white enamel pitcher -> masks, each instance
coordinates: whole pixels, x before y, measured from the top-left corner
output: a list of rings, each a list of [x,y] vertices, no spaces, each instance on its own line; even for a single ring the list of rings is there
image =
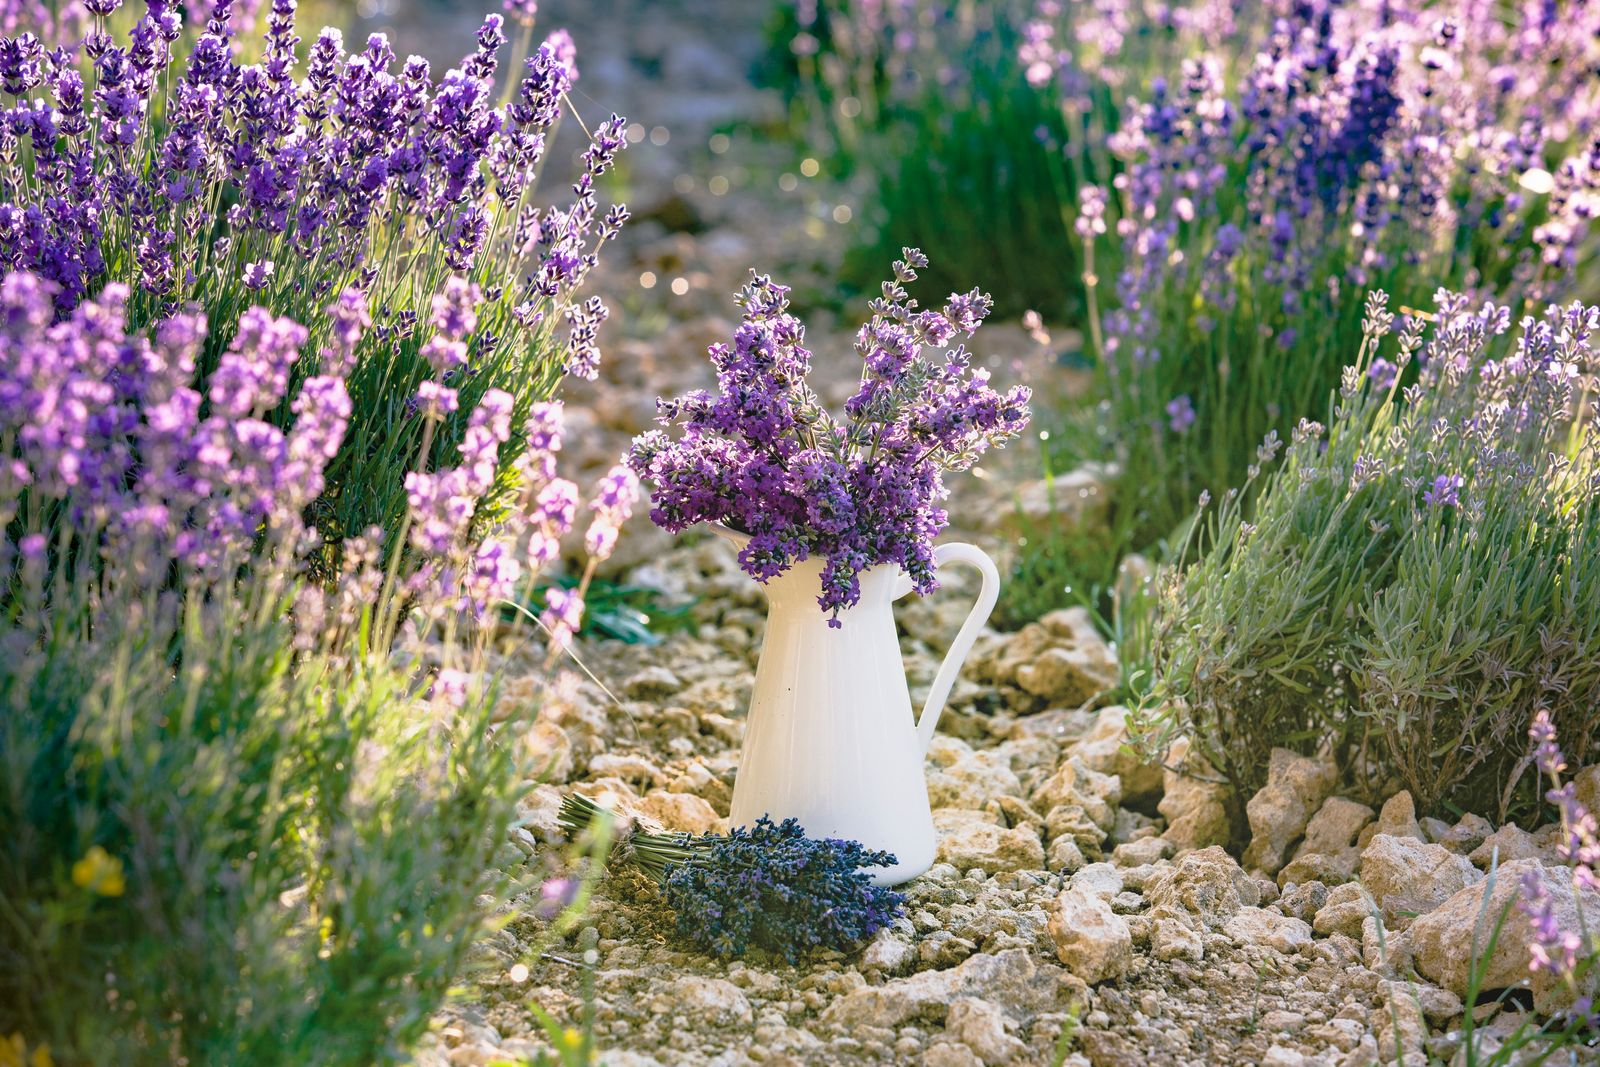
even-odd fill
[[[860,603],[839,613],[840,628],[832,628],[818,604],[822,560],[809,559],[763,584],[769,611],[731,806],[730,825],[751,826],[764,814],[778,822],[794,816],[811,837],[853,840],[896,856],[895,865],[871,870],[876,885],[898,885],[924,872],[934,863],[935,837],[924,772],[924,757],[957,674],[998,598],[999,574],[991,558],[972,544],[952,543],[935,547],[935,568],[967,563],[983,576],[980,593],[939,668],[919,717],[914,717],[891,604],[912,591],[912,582],[894,565],[881,565],[860,573]],[[722,526],[715,531],[742,549],[749,537]]]

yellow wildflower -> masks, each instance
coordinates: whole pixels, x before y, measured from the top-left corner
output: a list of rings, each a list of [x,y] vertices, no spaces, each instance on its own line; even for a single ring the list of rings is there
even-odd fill
[[[27,1043],[20,1033],[14,1033],[8,1038],[0,1040],[0,1067],[54,1067],[54,1062],[47,1045],[41,1044],[35,1047],[30,1055],[27,1050]]]
[[[114,897],[122,895],[126,887],[122,861],[111,855],[99,845],[93,845],[84,857],[74,863],[71,872],[74,884],[101,896]]]

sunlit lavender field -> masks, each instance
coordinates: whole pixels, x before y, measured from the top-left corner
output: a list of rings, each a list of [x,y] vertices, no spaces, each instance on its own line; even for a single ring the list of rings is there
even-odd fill
[[[99,1065],[1134,1065],[1600,1065],[1600,38],[1600,9],[1580,0],[481,0],[0,0],[0,1067]]]

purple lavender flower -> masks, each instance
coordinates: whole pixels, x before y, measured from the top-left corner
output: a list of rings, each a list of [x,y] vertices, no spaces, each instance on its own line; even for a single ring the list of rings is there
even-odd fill
[[[545,593],[546,607],[540,618],[540,624],[545,631],[551,648],[555,650],[564,651],[568,648],[581,623],[584,606],[583,597],[575,590],[552,585]]]
[[[803,324],[788,312],[787,289],[756,273],[738,297],[745,313],[731,344],[715,344],[709,352],[719,380],[716,394],[699,391],[659,402],[661,424],[683,428],[677,441],[661,430],[637,437],[627,462],[654,490],[652,520],[673,532],[703,521],[723,522],[752,536],[738,558],[742,568],[759,581],[769,580],[803,558],[825,559],[819,605],[833,616],[859,599],[859,571],[888,563],[903,569],[920,593],[933,589],[932,542],[945,524],[943,472],[967,469],[987,450],[1019,434],[1028,419],[1026,387],[998,394],[962,347],[931,359],[924,349],[977,329],[991,304],[983,293],[952,294],[942,311],[920,311],[904,290],[927,260],[908,248],[855,342],[862,365],[861,386],[845,403],[846,422],[828,415],[807,383],[810,365]]]
[[[542,49],[548,49],[555,60],[567,73],[571,84],[576,84],[579,76],[576,60],[576,46],[570,34],[566,29],[557,29],[550,34],[542,45]]]
[[[1460,507],[1460,491],[1464,484],[1464,478],[1459,475],[1438,475],[1434,479],[1430,488],[1424,491],[1423,497],[1424,503],[1430,507]]]
[[[470,608],[475,618],[483,619],[494,604],[510,599],[522,572],[521,565],[513,553],[512,547],[497,539],[485,539],[475,552],[471,566],[463,583],[463,606]]]
[[[1091,240],[1108,232],[1105,218],[1107,205],[1104,191],[1100,187],[1093,185],[1086,185],[1079,190],[1079,214],[1073,226],[1080,236]]]
[[[1543,871],[1534,868],[1524,874],[1519,907],[1530,922],[1529,970],[1552,974],[1572,989],[1574,1004],[1568,1016],[1592,1028],[1600,1021],[1591,998],[1582,992],[1580,979],[1586,969],[1600,963],[1600,940],[1585,941],[1585,933],[1593,939],[1594,931],[1565,928]],[[1575,898],[1600,892],[1600,881],[1594,868],[1600,863],[1600,822],[1578,802],[1573,781],[1562,782],[1561,776],[1566,766],[1548,709],[1538,710],[1529,731],[1536,763],[1551,785],[1546,797],[1560,813],[1563,836],[1561,850],[1571,873],[1570,889]]]
[[[1168,417],[1168,429],[1175,434],[1184,434],[1193,424],[1197,418],[1190,399],[1187,395],[1181,395],[1168,402],[1165,409]]]
[[[615,548],[621,526],[630,517],[640,489],[638,477],[626,465],[616,465],[600,480],[589,506],[593,517],[585,536],[585,547],[591,558],[602,561],[610,557]]]
[[[944,317],[958,330],[970,336],[975,332],[989,313],[993,303],[991,298],[976,289],[964,294],[952,294],[944,310]]]
[[[477,327],[477,309],[483,297],[478,286],[459,276],[453,276],[446,281],[442,290],[432,297],[430,321],[437,332],[423,348],[423,355],[438,373],[442,374],[466,364],[468,357],[468,349],[465,339]]]
[[[269,260],[250,263],[246,265],[243,276],[243,283],[246,289],[257,291],[266,287],[275,271],[275,264]]]
[[[1557,778],[1567,769],[1563,755],[1557,741],[1554,725],[1547,712],[1540,712],[1535,718],[1529,732],[1530,737],[1534,744],[1534,756],[1536,765],[1541,773],[1553,779]]]
[[[302,513],[324,486],[324,471],[343,443],[352,413],[350,398],[339,376],[311,376],[288,398],[289,372],[307,332],[297,324],[251,307],[207,383],[212,412],[202,420],[203,397],[194,386],[197,354],[207,333],[204,317],[184,311],[162,321],[147,335],[128,330],[126,286],[108,286],[98,301],[80,303],[61,323],[49,324],[54,287],[31,276],[12,273],[0,286],[4,326],[0,331],[0,439],[14,442],[16,455],[0,466],[0,514],[15,515],[23,493],[63,503],[62,515],[91,543],[103,543],[118,568],[160,585],[173,573],[220,578],[273,536],[292,544],[303,527]],[[283,405],[286,430],[257,417]]]
[[[273,0],[257,63],[243,63],[234,40],[254,27],[259,1],[220,3],[204,0],[180,8],[196,36],[190,49],[172,47],[183,30],[178,5],[152,4],[123,42],[98,26],[80,42],[39,3],[0,5],[0,88],[20,98],[0,131],[0,156],[12,159],[22,180],[0,184],[0,267],[34,271],[56,284],[57,308],[65,313],[105,282],[108,248],[129,256],[131,277],[168,308],[198,296],[228,300],[281,287],[293,302],[371,285],[378,240],[398,215],[417,219],[403,263],[426,264],[435,252],[465,276],[489,253],[514,281],[497,291],[496,302],[528,310],[512,323],[521,333],[563,309],[626,212],[599,207],[593,185],[625,144],[618,117],[600,123],[584,160],[576,202],[562,209],[526,204],[575,67],[569,35],[552,34],[515,85],[511,106],[495,107],[492,81],[504,39],[500,15],[486,18],[471,57],[437,84],[417,58],[393,73],[394,50],[380,33],[349,54],[338,31],[323,31],[310,47],[304,76],[298,80],[293,2]],[[365,310],[336,304],[323,369],[344,373],[367,318]],[[487,351],[506,337],[471,338],[470,313],[441,332],[444,342],[467,342],[467,351]],[[601,316],[588,314],[573,363],[588,367],[598,355],[592,336]],[[430,353],[439,366],[461,366],[461,349],[443,343]],[[61,4],[81,14],[116,9],[117,0],[93,0],[90,8]],[[531,19],[534,3],[514,3],[514,14]],[[519,258],[531,255],[539,269],[520,272]],[[217,203],[228,205],[221,220],[206,215]],[[227,223],[228,236],[212,241],[218,223]],[[494,219],[506,221],[498,241]]]
[[[452,708],[459,708],[465,705],[471,680],[469,675],[459,670],[446,668],[442,668],[437,672],[428,694],[433,698]]]
[[[341,291],[334,303],[327,309],[330,325],[330,343],[321,353],[325,368],[332,373],[347,374],[354,369],[356,348],[365,332],[372,324],[365,294],[357,287],[348,287]]]
[[[580,892],[582,883],[576,879],[559,877],[548,879],[541,885],[539,902],[536,909],[537,914],[548,920],[554,918],[573,904]]]
[[[524,442],[521,473],[525,487],[531,492],[536,492],[555,478],[556,453],[561,450],[564,418],[564,410],[561,401],[537,403],[530,410],[523,428]]]
[[[560,558],[561,538],[574,526],[579,500],[578,486],[566,479],[552,478],[534,496],[528,517],[529,530],[527,552],[528,570],[536,572]]]
[[[591,297],[578,307],[569,306],[565,313],[567,320],[571,324],[565,366],[566,373],[587,380],[593,380],[598,374],[600,351],[596,343],[598,329],[608,316],[608,310],[599,297]]]
[[[1544,971],[1558,976],[1570,974],[1576,969],[1579,951],[1584,946],[1577,932],[1562,928],[1553,896],[1546,887],[1542,873],[1536,870],[1529,870],[1522,879],[1523,896],[1520,903],[1532,927],[1532,938],[1529,948],[1530,960],[1529,969],[1534,972]]]
[[[344,438],[352,411],[351,401],[342,378],[330,376],[306,379],[292,406],[297,417],[288,439],[288,462],[283,477],[283,493],[289,505],[303,510],[324,489],[323,469],[335,456]]]
[[[268,410],[278,402],[287,386],[289,371],[308,335],[306,328],[285,318],[275,318],[263,307],[250,307],[241,318],[233,344],[221,360],[210,381],[209,398],[216,409],[236,417]]]
[[[458,398],[457,391],[432,380],[422,382],[418,387],[415,399],[418,412],[425,418],[440,421],[458,409]]]
[[[1398,378],[1398,367],[1389,360],[1380,357],[1373,360],[1367,372],[1369,380],[1377,390],[1388,390]]]

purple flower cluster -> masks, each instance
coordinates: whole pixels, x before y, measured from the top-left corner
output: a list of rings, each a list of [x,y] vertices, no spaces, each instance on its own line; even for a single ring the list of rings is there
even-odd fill
[[[890,924],[903,912],[905,899],[899,891],[872,885],[867,869],[895,864],[894,855],[868,849],[854,841],[809,838],[795,818],[776,824],[763,815],[753,827],[736,827],[725,837],[706,835],[679,846],[689,856],[665,867],[664,896],[674,915],[677,935],[704,951],[724,958],[744,956],[751,947],[764,949],[794,964],[814,950],[850,951]]]
[[[531,24],[537,16],[537,0],[503,0],[503,7],[507,14],[517,21]]]
[[[1137,543],[1165,538],[1205,490],[1216,498],[1250,479],[1254,446],[1271,430],[1287,438],[1300,418],[1325,415],[1325,401],[1360,339],[1361,301],[1370,290],[1387,290],[1404,307],[1423,307],[1439,285],[1514,306],[1582,295],[1582,264],[1600,197],[1600,84],[1590,75],[1600,58],[1600,13],[1585,6],[1561,14],[1531,5],[1502,10],[1466,2],[1353,4],[1330,0],[1272,0],[1250,15],[1229,0],[1156,5],[1038,1],[1035,20],[1022,36],[1019,75],[1062,106],[1065,125],[1084,134],[1066,161],[1076,194],[1088,335],[1101,363],[1107,457],[1117,461]],[[1434,469],[1412,494],[1442,520],[1476,506],[1459,470]],[[1397,391],[1416,375],[1380,358],[1364,368],[1375,389]],[[1369,456],[1355,474],[1365,482],[1377,461]],[[1127,91],[1106,94],[1113,75]]]
[[[577,164],[570,195],[549,204],[532,195],[576,72],[570,37],[554,33],[512,71],[500,69],[506,35],[500,15],[486,17],[470,52],[440,78],[418,56],[399,61],[381,33],[348,50],[340,32],[327,28],[302,48],[292,0],[125,5],[114,24],[100,15],[119,6],[97,2],[79,40],[46,41],[25,25],[0,41],[0,270],[26,271],[51,284],[56,318],[66,318],[114,279],[128,284],[125,312],[129,330],[154,327],[196,306],[211,317],[193,386],[213,409],[289,431],[295,414],[282,397],[287,386],[315,373],[349,379],[353,405],[343,450],[325,470],[330,483],[314,508],[321,534],[338,543],[379,525],[393,544],[408,511],[403,476],[451,463],[481,397],[496,390],[510,394],[517,419],[550,394],[560,369],[593,376],[605,306],[578,293],[604,245],[627,220],[626,208],[602,204],[596,188],[625,142],[618,115],[598,123]],[[508,440],[494,493],[508,493],[521,437]],[[259,6],[262,28],[258,47],[240,40]],[[396,391],[411,418],[395,420]]]
[[[503,390],[489,389],[470,412],[459,447],[459,464],[433,471],[411,471],[405,476],[410,546],[423,563],[410,579],[410,590],[424,603],[441,609],[452,604],[482,619],[497,604],[510,599],[521,579],[536,574],[560,557],[562,537],[575,527],[579,499],[576,485],[557,476],[557,454],[562,447],[563,411],[559,402],[534,403],[515,434],[512,421],[515,399]],[[585,579],[574,589],[550,587],[540,622],[553,649],[565,649],[581,623],[588,574],[614,551],[621,526],[631,514],[640,489],[634,472],[619,465],[602,478],[588,509],[592,517],[584,538],[590,561]],[[441,421],[459,407],[458,393],[445,383],[465,361],[465,338],[475,329],[483,298],[480,288],[460,277],[450,277],[431,301],[432,335],[422,348],[437,376],[421,383],[414,399],[418,411],[432,421]],[[510,464],[519,496],[513,508],[485,507],[506,464],[500,449],[515,437],[520,449]]]
[[[1600,1028],[1600,1012],[1581,981],[1583,974],[1600,964],[1600,932],[1566,928],[1544,878],[1536,871],[1529,871],[1524,877],[1519,905],[1532,926],[1530,970],[1549,973],[1568,985],[1575,999],[1569,1015],[1591,1030]],[[1545,797],[1560,813],[1562,834],[1558,852],[1570,870],[1570,889],[1576,899],[1600,894],[1600,821],[1579,801],[1574,781],[1561,781],[1567,767],[1548,711],[1539,710],[1529,731],[1536,767],[1551,783]]]
[[[36,516],[56,504],[64,521],[122,571],[130,567],[158,586],[168,580],[168,561],[193,574],[220,576],[241,563],[265,532],[278,531],[293,541],[301,527],[301,511],[322,489],[323,468],[340,447],[352,408],[340,377],[310,376],[289,403],[292,419],[287,432],[260,420],[261,413],[285,400],[288,369],[306,335],[300,327],[258,308],[249,309],[205,397],[192,386],[196,355],[207,334],[204,317],[185,312],[164,321],[148,336],[128,331],[126,313],[127,289],[115,284],[54,323],[56,287],[32,274],[10,273],[0,284],[0,440],[13,443],[0,484],[0,520],[8,522],[23,509]],[[17,546],[24,558],[31,554],[26,543]]]
[[[1478,286],[1496,296],[1550,298],[1562,294],[1591,225],[1600,177],[1592,141],[1600,126],[1600,91],[1591,78],[1600,13],[1583,9],[1559,20],[1526,6],[1510,16],[1468,3],[1372,7],[1316,1],[1271,3],[1261,32],[1201,49],[1183,62],[1178,77],[1157,76],[1131,98],[1108,144],[1123,166],[1114,179],[1119,269],[1103,345],[1109,371],[1126,377],[1179,356],[1191,337],[1207,338],[1248,298],[1250,322],[1279,350],[1293,349],[1314,309],[1378,285],[1397,290],[1405,277]],[[1034,27],[1024,57],[1031,80],[1049,82],[1051,64],[1081,75],[1082,56],[1044,46],[1062,36],[1047,19]],[[1106,193],[1093,185],[1081,190],[1080,236],[1105,232]],[[1175,366],[1142,389],[1176,388],[1193,375]],[[1167,18],[1191,17],[1207,4],[1166,12]],[[1173,419],[1170,432],[1183,433],[1188,422]]]
[[[247,309],[215,370],[201,384],[197,357],[207,338],[206,321],[195,312],[178,313],[143,333],[128,328],[126,289],[114,284],[58,319],[54,285],[34,275],[14,272],[0,280],[0,445],[0,525],[9,529],[0,551],[0,604],[31,589],[36,597],[49,570],[82,558],[122,588],[161,593],[174,581],[216,591],[270,554],[290,576],[321,540],[303,521],[347,432],[353,406],[341,375],[291,377],[308,335],[300,325],[255,306]],[[512,596],[519,580],[553,563],[578,514],[577,488],[556,475],[555,455],[561,446],[561,405],[535,404],[521,424],[520,454],[514,459],[521,496],[510,508],[484,508],[504,463],[500,448],[513,438],[513,397],[490,388],[467,414],[456,466],[408,473],[410,555],[383,562],[384,531],[375,527],[345,541],[336,585],[307,584],[295,594],[295,649],[312,651],[341,629],[349,633],[398,576],[419,610],[436,618],[462,610],[480,618]],[[637,496],[637,478],[620,467],[600,481],[586,541],[596,560],[609,554]],[[475,288],[450,281],[435,304],[437,336],[453,341],[477,313]],[[582,585],[550,593],[544,620],[553,649],[566,646],[582,618]],[[454,675],[441,671],[436,688],[445,700],[465,694]],[[361,302],[343,299],[341,311],[359,331]],[[263,419],[275,410],[286,411],[284,430]],[[453,391],[430,380],[439,404]]]
[[[879,564],[898,565],[922,594],[935,588],[931,548],[946,521],[942,472],[969,469],[987,449],[1019,434],[1027,422],[1029,391],[1022,386],[1000,394],[959,344],[935,361],[924,349],[945,349],[958,333],[971,336],[988,312],[989,299],[981,293],[953,294],[941,310],[920,310],[904,289],[927,260],[909,248],[857,336],[856,351],[861,360],[860,386],[846,403],[842,422],[825,411],[806,381],[811,366],[802,323],[788,312],[787,289],[755,274],[738,298],[745,314],[732,343],[712,346],[719,388],[659,401],[661,424],[683,427],[677,440],[660,430],[636,438],[628,463],[653,489],[652,520],[674,533],[698,522],[721,522],[752,536],[740,555],[741,567],[761,582],[814,555],[824,559],[819,605],[834,616],[859,600],[859,572]]]
[[[620,117],[599,124],[569,206],[544,208],[526,202],[566,93],[576,77],[569,36],[555,35],[528,58],[507,106],[494,106],[497,52],[504,40],[499,14],[486,18],[475,50],[436,82],[426,61],[413,56],[396,69],[394,51],[381,33],[349,52],[338,30],[324,29],[310,45],[304,71],[299,72],[293,0],[271,2],[259,62],[241,62],[235,42],[252,4],[178,4],[152,0],[123,44],[96,23],[83,40],[48,49],[31,31],[0,39],[0,88],[13,99],[0,119],[0,154],[12,161],[0,183],[0,264],[37,273],[55,285],[58,310],[67,312],[116,270],[161,310],[217,289],[252,292],[279,308],[286,299],[319,310],[350,284],[363,289],[422,250],[439,256],[455,272],[469,274],[490,255],[510,308],[569,293],[593,264],[596,245],[619,226],[626,212],[602,213],[593,186],[622,146]],[[189,50],[177,48],[185,17],[200,30]],[[219,220],[210,214],[218,202],[228,205]]]

